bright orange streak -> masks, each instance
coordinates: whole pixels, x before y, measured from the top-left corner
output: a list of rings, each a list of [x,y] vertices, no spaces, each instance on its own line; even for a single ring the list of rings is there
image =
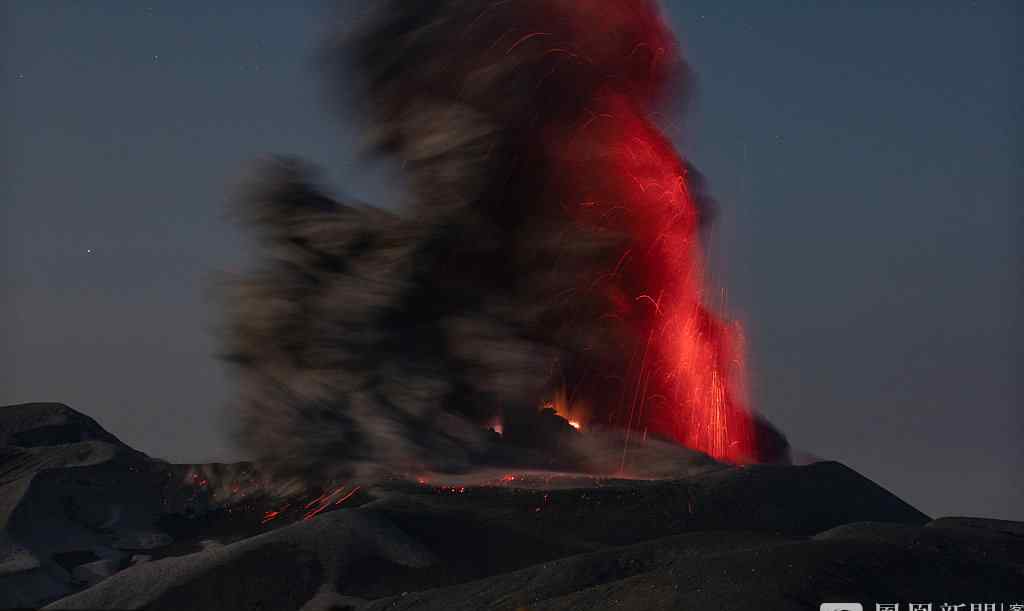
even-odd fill
[[[345,487],[338,488],[331,492],[322,495],[313,501],[306,505],[307,509],[314,505],[319,505],[312,510],[308,512],[303,516],[303,520],[309,520],[333,505],[339,505],[353,496],[359,489],[359,486],[357,486],[343,497],[332,503],[330,499]]]
[[[359,491],[360,487],[356,486],[354,489],[343,497],[334,502],[335,505],[339,505],[343,503],[352,497],[355,493]]]

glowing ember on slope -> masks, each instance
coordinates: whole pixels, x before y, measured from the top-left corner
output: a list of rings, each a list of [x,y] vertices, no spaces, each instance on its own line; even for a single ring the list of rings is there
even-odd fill
[[[581,430],[587,416],[587,408],[585,403],[574,397],[570,398],[569,393],[564,385],[558,388],[554,394],[553,398],[543,404],[543,408],[552,410],[576,430]]]
[[[271,521],[280,517],[282,511],[283,511],[288,507],[286,506],[280,510],[276,511],[269,511],[265,512],[264,516],[260,524],[265,524]]]
[[[306,512],[303,516],[303,520],[309,520],[330,507],[340,505],[352,497],[361,488],[358,486],[354,487],[348,493],[344,493],[346,486],[340,486],[329,490],[306,504],[304,508]]]
[[[361,489],[359,485],[346,492],[347,486],[340,486],[329,489],[315,498],[301,505],[302,509],[302,520],[308,520],[325,511],[341,505],[352,498]],[[290,502],[275,510],[265,511],[260,523],[265,524],[292,514],[288,510],[297,504]]]

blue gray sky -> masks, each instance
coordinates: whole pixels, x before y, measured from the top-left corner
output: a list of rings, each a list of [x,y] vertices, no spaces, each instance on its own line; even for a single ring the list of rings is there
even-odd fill
[[[669,106],[664,120],[677,144],[706,174],[722,208],[709,250],[731,311],[746,323],[753,402],[786,432],[796,447],[847,463],[927,512],[1024,519],[1024,416],[1017,374],[1021,363],[1020,177],[1020,10],[1013,2],[733,1],[665,2],[666,11],[699,78],[699,97],[688,116]],[[358,118],[329,112],[311,58],[332,14],[323,2],[104,1],[92,2],[6,1],[0,31],[2,149],[0,156],[3,298],[0,302],[0,403],[59,400],[91,415],[126,442],[153,455],[189,462],[240,458],[225,436],[224,407],[231,394],[230,381],[214,356],[216,311],[205,295],[212,275],[245,264],[244,239],[223,216],[225,202],[246,161],[267,152],[299,155],[323,167],[330,187],[382,206],[398,207],[404,196],[400,175],[386,164],[359,158]]]

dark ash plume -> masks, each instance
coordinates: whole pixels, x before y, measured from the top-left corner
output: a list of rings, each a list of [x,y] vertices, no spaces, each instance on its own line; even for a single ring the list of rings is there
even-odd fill
[[[493,459],[495,436],[485,428],[499,420],[521,436],[505,441],[529,445],[539,403],[563,384],[587,384],[595,395],[623,384],[610,373],[626,371],[624,346],[637,340],[606,316],[605,297],[595,287],[621,257],[629,236],[613,228],[575,224],[551,185],[559,170],[541,146],[550,126],[586,122],[589,99],[607,90],[630,96],[637,105],[653,105],[670,77],[679,77],[687,90],[687,73],[653,3],[645,1],[521,0],[509,2],[395,0],[383,3],[370,26],[327,47],[324,65],[328,82],[338,89],[352,82],[337,75],[355,69],[356,94],[378,152],[398,158],[411,179],[415,204],[402,217],[359,204],[335,202],[318,188],[313,170],[294,159],[264,161],[238,200],[238,211],[260,239],[261,265],[230,291],[224,353],[234,365],[240,389],[238,440],[258,460],[285,474],[309,478],[372,477],[391,472],[460,471]],[[594,418],[597,424],[615,420],[610,412]]]

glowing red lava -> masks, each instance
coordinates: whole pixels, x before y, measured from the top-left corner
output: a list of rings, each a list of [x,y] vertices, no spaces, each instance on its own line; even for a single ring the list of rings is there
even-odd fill
[[[704,303],[704,276],[698,228],[698,210],[689,188],[684,164],[672,146],[630,96],[609,91],[592,100],[589,120],[549,135],[552,159],[563,170],[557,173],[571,213],[580,223],[628,232],[630,244],[619,265],[601,284],[614,320],[622,321],[633,337],[647,338],[633,359],[637,364],[627,375],[626,407],[618,411],[619,423],[629,431],[651,431],[727,462],[742,463],[758,460],[753,419],[745,404],[742,335],[739,324],[726,322],[713,313]]]

